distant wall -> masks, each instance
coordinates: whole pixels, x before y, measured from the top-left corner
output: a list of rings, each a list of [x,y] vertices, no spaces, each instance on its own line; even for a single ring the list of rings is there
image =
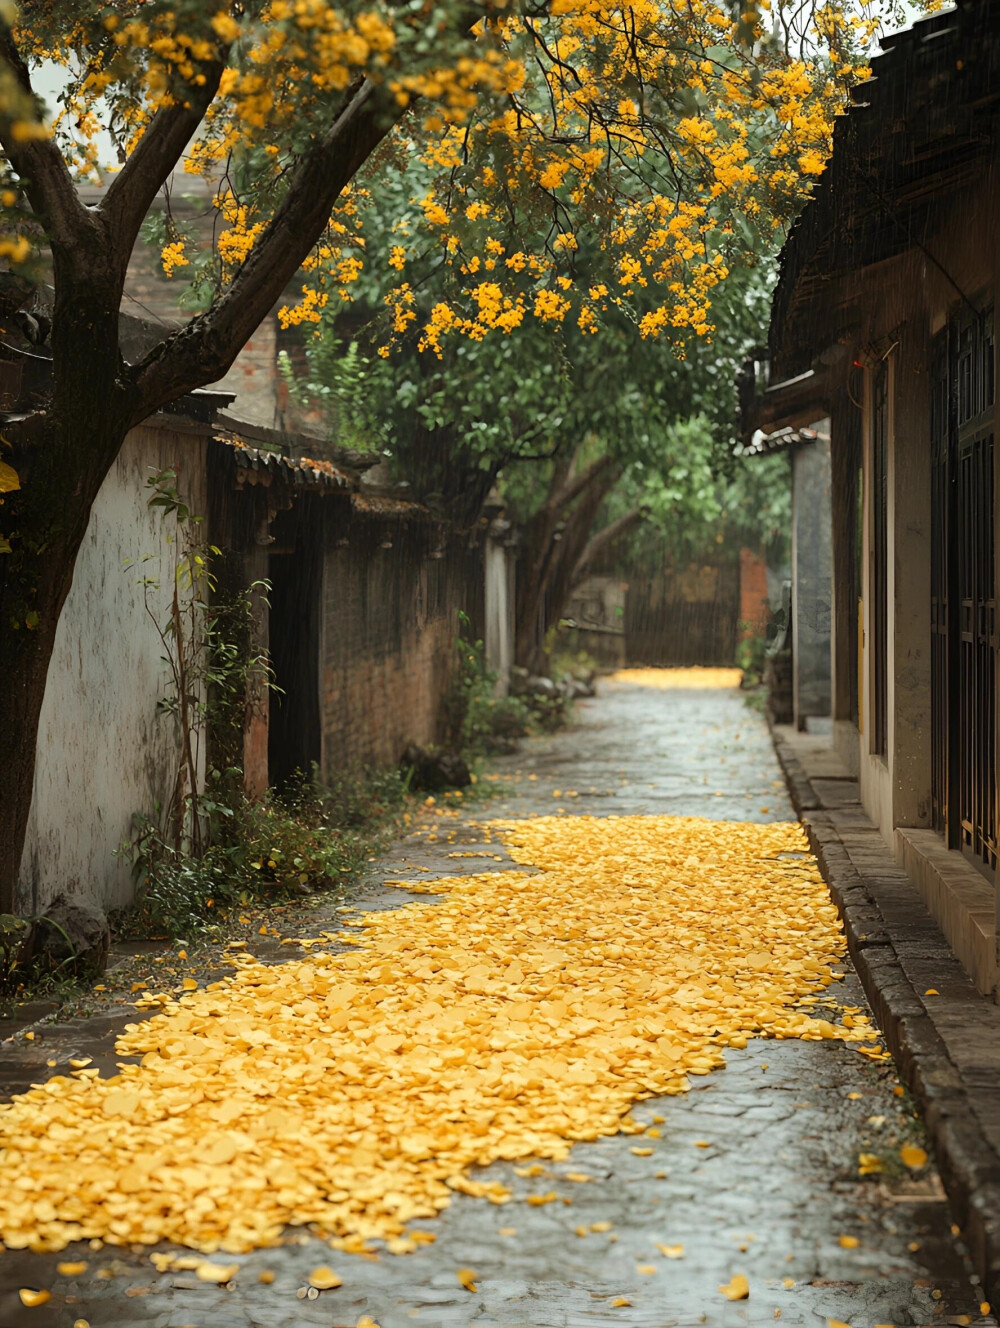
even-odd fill
[[[156,715],[156,703],[168,690],[161,645],[144,605],[139,577],[158,577],[162,589],[150,593],[151,608],[159,622],[167,618],[177,548],[165,539],[174,522],[147,506],[150,471],[176,468],[182,493],[195,513],[207,511],[205,440],[154,422],[131,431],[96,500],[57,631],[40,722],[32,808],[20,878],[19,907],[36,913],[58,893],[105,908],[127,902],[132,892],[129,864],[114,857],[114,851],[129,835],[132,814],[168,801],[179,757],[171,723]]]
[[[625,619],[627,662],[638,665],[728,665],[734,662],[741,606],[739,562],[735,557],[723,563],[664,568],[656,577],[629,575]]]

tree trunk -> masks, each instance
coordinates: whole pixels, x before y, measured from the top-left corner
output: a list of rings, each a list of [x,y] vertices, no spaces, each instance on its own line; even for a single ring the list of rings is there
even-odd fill
[[[4,454],[20,477],[22,489],[8,496],[0,512],[0,530],[16,534],[12,553],[0,557],[0,764],[3,781],[0,803],[0,912],[15,912],[15,896],[32,799],[38,728],[60,613],[71,585],[75,563],[97,493],[125,438],[124,422],[115,419],[114,410],[93,399],[80,402],[77,416],[69,428],[43,416],[31,433],[19,438],[9,429],[6,436],[13,448]],[[87,752],[79,752],[75,759],[86,762]],[[84,457],[86,462],[78,467],[72,463]]]
[[[557,622],[569,593],[572,570],[581,553],[598,510],[621,474],[617,466],[609,457],[602,458],[584,471],[574,474],[576,460],[575,456],[558,467],[551,482],[548,497],[529,525],[517,585],[515,657],[518,665],[535,674],[547,668],[545,637],[553,623]]]

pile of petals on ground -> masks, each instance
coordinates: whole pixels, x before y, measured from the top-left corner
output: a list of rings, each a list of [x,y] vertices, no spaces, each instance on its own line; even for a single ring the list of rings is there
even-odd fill
[[[662,689],[737,689],[742,683],[742,669],[730,667],[699,667],[649,668],[625,668],[608,675],[608,681]]]
[[[58,1249],[83,1236],[118,1243],[175,1241],[205,1251],[242,1251],[276,1242],[286,1224],[310,1224],[354,1248],[364,1239],[386,1237],[393,1252],[412,1249],[427,1233],[406,1234],[407,1223],[436,1214],[456,1189],[504,1202],[502,1185],[470,1179],[470,1168],[500,1159],[565,1157],[573,1142],[638,1129],[627,1113],[637,1098],[684,1092],[688,1078],[722,1065],[724,1047],[744,1047],[749,1036],[859,1039],[872,1029],[838,1027],[803,1012],[800,1001],[828,985],[844,947],[837,916],[798,826],[659,817],[581,818],[507,822],[502,831],[515,861],[539,869],[498,871],[423,885],[435,898],[365,915],[339,937],[363,948],[323,952],[338,936],[329,932],[306,958],[271,966],[237,954],[235,975],[195,991],[138,1002],[159,1012],[121,1037],[118,1051],[143,1058],[103,1081],[91,1070],[53,1078],[0,1109],[0,1236],[12,1248]]]

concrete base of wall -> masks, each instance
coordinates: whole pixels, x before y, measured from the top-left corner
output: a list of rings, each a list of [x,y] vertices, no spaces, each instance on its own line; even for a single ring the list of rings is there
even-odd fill
[[[916,886],[929,911],[980,992],[994,999],[1000,980],[996,944],[994,890],[981,874],[957,851],[949,850],[936,832],[924,829],[896,828],[894,850],[896,860]]]
[[[834,719],[832,729],[834,750],[851,778],[858,780],[860,769],[859,733],[857,727],[852,721]]]

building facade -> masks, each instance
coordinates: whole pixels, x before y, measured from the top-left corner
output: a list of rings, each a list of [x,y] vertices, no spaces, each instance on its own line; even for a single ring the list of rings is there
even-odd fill
[[[831,528],[832,568],[829,586],[831,740],[846,769],[858,779],[862,805],[906,871],[982,993],[997,996],[998,747],[997,470],[994,460],[996,357],[993,310],[1000,272],[1000,155],[996,138],[1000,111],[1000,7],[991,0],[970,0],[890,38],[835,132],[833,157],[784,248],[770,331],[768,382],[744,411],[745,442],[762,450],[818,420],[829,420],[830,478],[826,516]]]

